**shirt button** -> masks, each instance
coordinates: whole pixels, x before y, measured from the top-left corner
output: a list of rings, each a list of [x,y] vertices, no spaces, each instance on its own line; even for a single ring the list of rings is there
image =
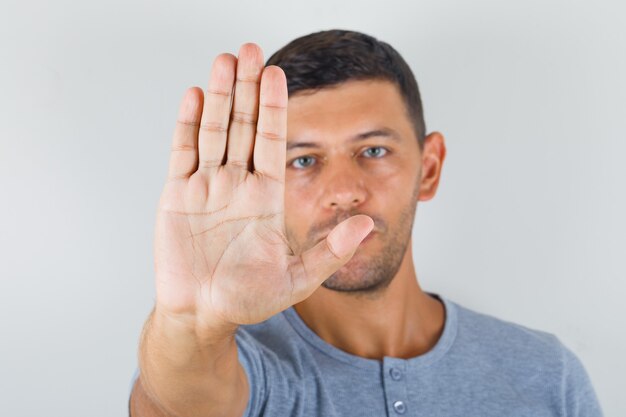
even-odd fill
[[[393,405],[394,410],[399,414],[404,414],[406,411],[406,406],[404,402],[400,401],[396,401]]]
[[[396,368],[390,368],[389,372],[392,379],[398,381],[398,380],[402,379],[402,372]]]

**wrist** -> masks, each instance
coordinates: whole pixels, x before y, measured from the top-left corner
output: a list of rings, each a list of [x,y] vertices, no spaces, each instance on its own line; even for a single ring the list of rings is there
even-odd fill
[[[180,343],[191,344],[195,347],[209,347],[217,345],[222,345],[227,341],[234,340],[234,336],[239,325],[226,322],[210,314],[197,314],[193,313],[177,314],[173,314],[162,308],[157,303],[149,319],[149,325],[152,331],[158,333],[160,337]]]

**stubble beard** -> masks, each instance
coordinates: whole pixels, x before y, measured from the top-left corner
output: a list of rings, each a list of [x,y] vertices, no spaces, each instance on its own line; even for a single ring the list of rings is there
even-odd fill
[[[359,297],[376,298],[382,294],[396,276],[405,255],[410,239],[416,212],[419,189],[419,178],[418,176],[410,201],[402,211],[396,224],[389,228],[383,219],[372,216],[374,220],[378,219],[383,233],[372,235],[373,239],[383,239],[382,248],[379,252],[372,255],[365,255],[357,251],[351,260],[322,283],[323,287],[333,291],[341,292]],[[338,224],[351,215],[346,215],[341,218],[337,218],[334,224]],[[313,247],[317,242],[309,240],[305,248]],[[293,242],[293,235],[286,229],[289,240]]]
[[[375,297],[383,292],[393,280],[399,269],[404,257],[410,240],[416,209],[416,198],[402,212],[397,223],[392,228],[388,228],[385,235],[374,235],[373,239],[384,239],[382,249],[375,254],[367,256],[357,252],[351,260],[322,283],[322,286],[330,290],[347,293],[357,296]]]

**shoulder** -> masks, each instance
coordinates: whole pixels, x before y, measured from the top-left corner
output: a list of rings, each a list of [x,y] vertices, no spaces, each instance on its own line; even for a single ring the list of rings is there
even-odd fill
[[[297,377],[303,373],[302,368],[311,364],[312,360],[305,341],[297,332],[288,318],[286,312],[282,312],[259,324],[240,326],[236,334],[236,340],[239,350],[239,357],[249,363],[251,369],[256,368],[257,372],[265,374],[269,372],[279,372],[283,376]]]
[[[456,303],[453,303],[457,311],[458,322],[457,337],[460,342],[464,343],[469,347],[475,347],[489,351],[493,353],[498,352],[513,355],[522,355],[521,359],[543,358],[557,360],[563,355],[564,346],[555,334],[534,328],[515,322],[506,320],[467,308]]]
[[[457,354],[473,361],[493,375],[498,375],[500,381],[511,384],[520,392],[536,392],[535,398],[544,397],[556,405],[560,415],[575,416],[601,416],[602,412],[594,389],[586,369],[577,355],[554,334],[510,321],[505,320],[452,303],[458,317],[457,337],[454,344]]]
[[[243,325],[239,327],[236,336],[237,342],[241,345],[253,345],[258,349],[273,351],[279,353],[286,353],[293,344],[298,342],[297,334],[286,317],[285,312],[281,312],[266,320],[257,324],[249,325]]]
[[[301,382],[306,374],[305,370],[309,370],[315,367],[314,362],[302,339],[295,331],[283,312],[261,323],[250,325],[243,325],[238,328],[235,338],[237,344],[239,360],[246,374],[250,387],[250,399],[244,416],[260,415],[262,410],[277,407],[287,410],[294,406],[302,392],[298,393],[295,387],[301,386]],[[273,405],[267,405],[271,398],[275,398]]]
[[[471,367],[476,366],[486,373],[498,375],[506,381],[510,381],[516,385],[536,384],[557,387],[562,378],[568,359],[573,355],[555,335],[549,332],[533,328],[514,322],[505,320],[464,307],[456,303],[451,303],[457,314],[457,335],[449,354]]]

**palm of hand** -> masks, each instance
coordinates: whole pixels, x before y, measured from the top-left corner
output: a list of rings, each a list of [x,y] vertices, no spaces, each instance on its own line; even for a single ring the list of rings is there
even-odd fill
[[[202,201],[203,189],[210,188],[206,178],[190,178],[189,182],[169,184],[163,192],[156,232],[165,236],[178,236],[177,240],[157,239],[162,245],[154,249],[158,252],[157,259],[164,259],[162,267],[157,267],[157,293],[168,299],[162,300],[173,312],[183,313],[190,308],[212,312],[222,320],[233,323],[253,323],[266,317],[268,310],[278,313],[291,301],[293,294],[289,265],[297,261],[284,234],[284,215],[281,209],[282,185],[273,180],[249,173],[243,180],[237,180],[241,170],[237,168],[226,168],[210,180],[215,188],[230,191],[208,201]],[[271,207],[260,204],[273,195]]]

